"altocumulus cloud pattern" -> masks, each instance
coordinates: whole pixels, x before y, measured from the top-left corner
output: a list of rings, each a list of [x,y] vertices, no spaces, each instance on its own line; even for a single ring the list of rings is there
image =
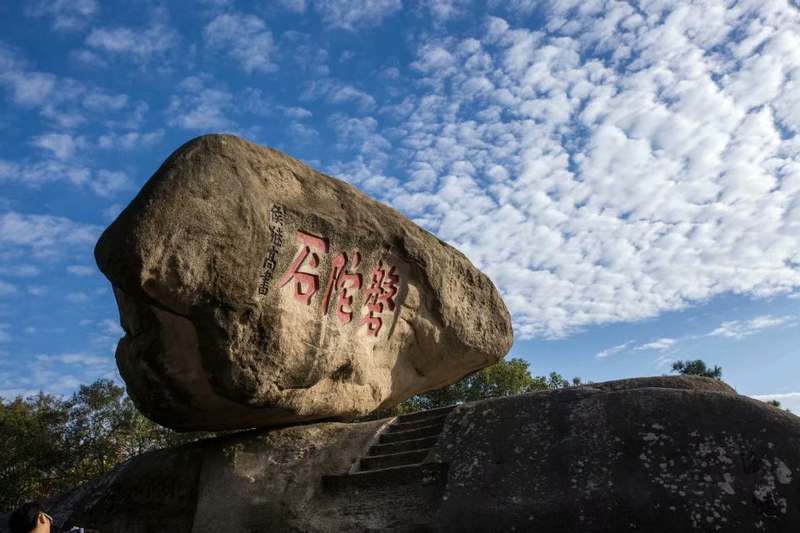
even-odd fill
[[[489,16],[484,32],[463,38],[432,38],[421,43],[412,67],[423,90],[381,109],[392,126],[378,127],[376,119],[338,117],[334,124],[343,140],[359,148],[360,156],[332,167],[373,194],[377,194],[465,252],[497,282],[513,314],[518,337],[559,337],[588,324],[641,319],[728,291],[761,296],[789,292],[800,283],[800,31],[797,5],[781,1],[720,2],[611,2],[566,0],[546,3],[544,27],[536,30],[517,28],[512,20]],[[399,156],[408,176],[393,177],[385,168]],[[516,2],[518,10],[533,10],[536,3]]]
[[[652,317],[724,293],[764,296],[792,293],[800,284],[800,19],[796,0],[754,0],[734,2],[610,1],[372,1],[284,0],[268,2],[205,1],[189,12],[176,5],[148,9],[143,23],[129,10],[84,1],[34,2],[19,9],[21,19],[51,29],[55,41],[73,39],[57,65],[17,42],[0,42],[0,83],[11,106],[37,115],[36,129],[25,136],[5,132],[31,153],[0,152],[0,183],[40,190],[54,185],[74,191],[73,207],[92,199],[105,202],[94,220],[68,208],[47,213],[37,205],[0,201],[0,241],[6,261],[0,292],[8,296],[43,293],[43,287],[13,281],[47,269],[35,260],[74,263],[70,274],[90,273],[90,244],[162,158],[189,136],[214,130],[233,132],[260,143],[276,145],[380,198],[463,251],[496,282],[513,314],[517,339],[558,338],[591,325]],[[371,57],[372,77],[344,77],[342,65],[354,60],[362,36],[382,54]],[[404,39],[381,44],[380,35],[400,25]],[[335,35],[346,50],[336,55],[324,35]],[[95,294],[83,290],[66,301],[95,301]],[[159,151],[145,160],[139,150]],[[57,56],[62,44],[47,48]]]

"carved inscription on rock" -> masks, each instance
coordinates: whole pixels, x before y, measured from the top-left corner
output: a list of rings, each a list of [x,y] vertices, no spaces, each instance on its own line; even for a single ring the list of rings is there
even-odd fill
[[[355,270],[362,265],[360,252],[356,250],[349,254],[341,251],[330,262],[330,268],[324,279],[320,279],[322,274],[321,270],[322,258],[329,253],[329,245],[327,239],[302,231],[296,231],[295,240],[299,249],[286,272],[280,278],[277,283],[279,289],[290,286],[294,299],[305,305],[310,305],[316,294],[322,289],[319,304],[323,315],[329,314],[332,308],[337,320],[343,325],[350,324],[358,311],[354,306],[363,284],[363,275]],[[395,267],[381,261],[369,272],[369,284],[363,294],[363,301],[358,326],[366,326],[366,335],[376,337],[383,326],[383,313],[394,311],[396,306],[395,298],[398,293],[401,281]]]
[[[260,295],[266,295],[268,291],[269,283],[273,277],[277,262],[277,256],[283,244],[283,226],[285,222],[286,211],[284,206],[275,203],[270,214],[270,241],[268,247],[269,250],[263,264],[263,271],[260,277],[261,281],[258,291]]]

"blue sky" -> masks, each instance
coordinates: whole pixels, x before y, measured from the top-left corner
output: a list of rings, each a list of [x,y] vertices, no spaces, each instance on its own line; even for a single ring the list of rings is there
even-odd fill
[[[0,3],[0,397],[43,391],[64,394],[101,376],[118,378],[112,355],[121,331],[110,286],[95,267],[91,251],[98,236],[170,152],[191,137],[208,132],[229,132],[282,150],[385,201],[463,252],[495,281],[513,314],[516,340],[510,356],[524,357],[538,375],[554,371],[595,381],[667,373],[673,360],[700,358],[723,367],[724,377],[742,393],[776,398],[800,413],[800,14],[796,2],[761,0],[737,2],[663,2],[403,0],[308,0],[102,3],[94,0],[53,0]]]

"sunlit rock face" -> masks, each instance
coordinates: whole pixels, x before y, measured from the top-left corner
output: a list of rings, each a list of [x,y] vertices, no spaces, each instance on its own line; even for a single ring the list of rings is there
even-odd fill
[[[398,403],[413,394],[454,382],[469,373],[500,360],[509,349],[513,338],[509,314],[492,282],[455,249],[426,232],[394,210],[280,152],[227,135],[209,135],[192,140],[173,153],[101,237],[95,249],[96,261],[113,286],[125,332],[115,357],[132,399],[147,416],[166,426],[181,430],[241,428],[361,414]]]

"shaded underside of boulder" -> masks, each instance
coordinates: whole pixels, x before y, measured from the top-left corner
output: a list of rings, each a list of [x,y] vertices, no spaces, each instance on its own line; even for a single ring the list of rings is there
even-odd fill
[[[131,397],[144,414],[165,426],[181,430],[238,429],[318,419],[355,416],[395,404],[416,393],[446,385],[505,356],[512,342],[511,318],[493,284],[458,251],[422,229],[396,211],[364,195],[349,184],[323,174],[281,152],[250,143],[231,135],[207,135],[188,142],[171,155],[102,235],[94,251],[98,265],[113,285],[125,334],[117,347],[116,360]]]
[[[353,424],[323,423],[242,434],[142,456],[80,490],[50,502],[57,518],[109,531],[141,532],[162,531],[161,522],[176,532],[474,531],[599,532],[639,531],[671,533],[681,531],[800,532],[800,418],[750,398],[734,394],[709,381],[692,378],[656,378],[662,386],[654,387],[652,378],[604,384],[463,404],[448,414],[436,443],[420,465],[353,474],[352,467],[386,428],[387,420]]]

